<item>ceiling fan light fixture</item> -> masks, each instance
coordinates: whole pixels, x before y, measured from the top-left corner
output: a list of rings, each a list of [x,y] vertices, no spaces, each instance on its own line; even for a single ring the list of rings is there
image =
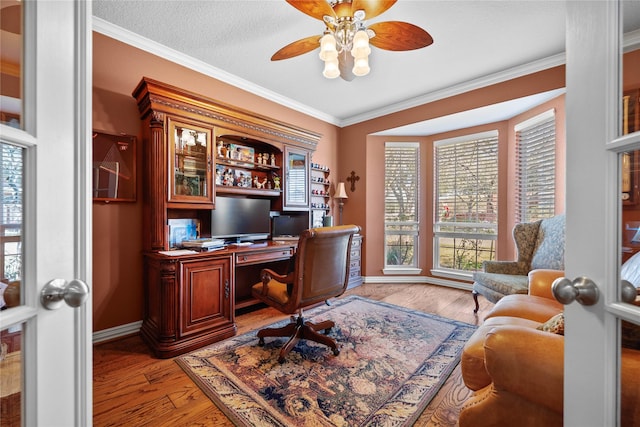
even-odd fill
[[[360,30],[355,33],[352,44],[353,46],[351,52],[354,58],[364,56],[368,56],[371,52],[369,44],[369,38],[368,34],[366,30]]]
[[[320,49],[319,57],[325,62],[329,57],[333,56],[337,56],[336,40],[334,36],[330,33],[326,33],[321,39],[320,44],[321,48]]]
[[[354,64],[352,71],[354,75],[360,77],[369,74],[370,70],[370,69],[367,56],[362,56],[364,57],[357,58],[355,59]]]
[[[339,61],[336,52],[335,57],[325,60],[325,66],[323,72],[324,77],[331,79],[336,78],[340,76]]]
[[[419,49],[433,44],[433,39],[429,33],[416,25],[400,21],[387,21],[374,23],[368,26],[366,20],[373,19],[387,10],[397,2],[397,0],[285,0],[292,6],[307,15],[323,22],[325,28],[322,36],[311,36],[298,40],[283,47],[272,56],[272,61],[291,58],[320,48],[319,58],[325,62],[323,75],[328,78],[342,77],[346,81],[351,81],[354,76],[364,76],[370,72],[368,57],[372,53],[371,45],[383,50],[394,51],[403,51]]]

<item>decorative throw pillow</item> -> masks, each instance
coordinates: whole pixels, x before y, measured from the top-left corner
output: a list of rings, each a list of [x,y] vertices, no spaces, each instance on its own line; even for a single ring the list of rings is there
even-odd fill
[[[564,317],[563,313],[559,313],[551,318],[547,321],[539,326],[537,329],[540,330],[558,334],[564,335]]]

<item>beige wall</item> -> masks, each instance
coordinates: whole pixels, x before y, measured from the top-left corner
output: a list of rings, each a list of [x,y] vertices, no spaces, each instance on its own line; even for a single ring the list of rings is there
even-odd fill
[[[94,53],[93,128],[104,132],[132,134],[138,136],[138,201],[134,203],[94,203],[94,275],[93,279],[94,321],[93,330],[98,331],[142,320],[143,301],[141,244],[142,200],[141,130],[137,107],[131,93],[143,75],[226,103],[320,133],[322,137],[313,158],[314,162],[328,165],[331,171],[330,179],[334,182],[345,181],[353,170],[360,178],[353,193],[347,181],[348,198],[344,207],[344,222],[362,225],[365,238],[363,273],[369,276],[381,275],[383,263],[382,179],[383,143],[387,139],[368,136],[374,132],[558,88],[564,87],[564,68],[560,67],[434,102],[341,129],[329,124],[124,44],[94,32]],[[432,203],[432,174],[427,173],[423,184],[428,196],[423,199],[421,222],[428,231],[421,236],[420,261],[426,275],[431,264],[431,244],[430,239]],[[422,171],[429,171],[433,162],[431,149],[422,149]],[[510,231],[508,221],[503,221],[500,228],[501,240],[499,244],[506,251],[510,244],[502,243]],[[509,169],[509,157],[502,152],[508,148],[509,141],[501,141],[501,168]],[[447,136],[415,137],[425,147],[431,147],[431,141]],[[508,194],[507,177],[501,177],[500,198]],[[496,124],[506,131],[513,124],[505,122]],[[500,212],[502,221],[506,219],[507,211],[501,208]],[[473,131],[490,128],[476,127]]]

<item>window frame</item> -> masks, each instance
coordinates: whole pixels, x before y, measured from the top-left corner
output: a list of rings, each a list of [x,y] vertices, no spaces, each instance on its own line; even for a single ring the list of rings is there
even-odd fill
[[[419,240],[420,196],[421,193],[420,188],[421,175],[420,166],[420,142],[405,142],[387,141],[384,148],[385,152],[384,179],[385,184],[384,203],[384,241],[383,250],[384,261],[383,274],[396,274],[401,275],[420,274],[422,270],[419,266]],[[415,208],[414,219],[410,221],[387,221],[387,205],[386,200],[388,167],[387,158],[389,149],[411,149],[415,150],[415,177],[414,175],[415,185],[414,193],[415,201]],[[389,252],[388,239],[389,236],[413,236],[413,255],[411,264],[397,265],[387,264]],[[408,230],[391,230],[387,228],[393,226],[408,227]]]
[[[441,276],[456,279],[470,280],[475,270],[463,270],[440,265],[440,244],[442,238],[468,238],[472,240],[485,240],[494,241],[492,248],[494,256],[498,237],[498,190],[497,192],[499,170],[498,157],[499,131],[494,129],[488,131],[468,134],[452,138],[434,141],[434,181],[433,192],[434,202],[433,225],[433,261],[431,273],[435,276]],[[493,140],[486,146],[495,150],[495,190],[493,194],[494,218],[493,222],[447,221],[442,221],[440,213],[439,167],[439,160],[438,149],[442,147],[465,144],[488,139]],[[453,228],[463,229],[475,228],[476,232],[442,230]],[[489,233],[481,230],[493,230]],[[475,253],[478,260],[478,249]]]

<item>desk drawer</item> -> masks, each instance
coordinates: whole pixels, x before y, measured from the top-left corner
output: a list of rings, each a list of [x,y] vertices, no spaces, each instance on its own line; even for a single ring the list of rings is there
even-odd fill
[[[244,253],[236,253],[236,265],[245,265],[285,259],[291,258],[294,252],[293,248],[284,248],[273,251],[267,251]]]

